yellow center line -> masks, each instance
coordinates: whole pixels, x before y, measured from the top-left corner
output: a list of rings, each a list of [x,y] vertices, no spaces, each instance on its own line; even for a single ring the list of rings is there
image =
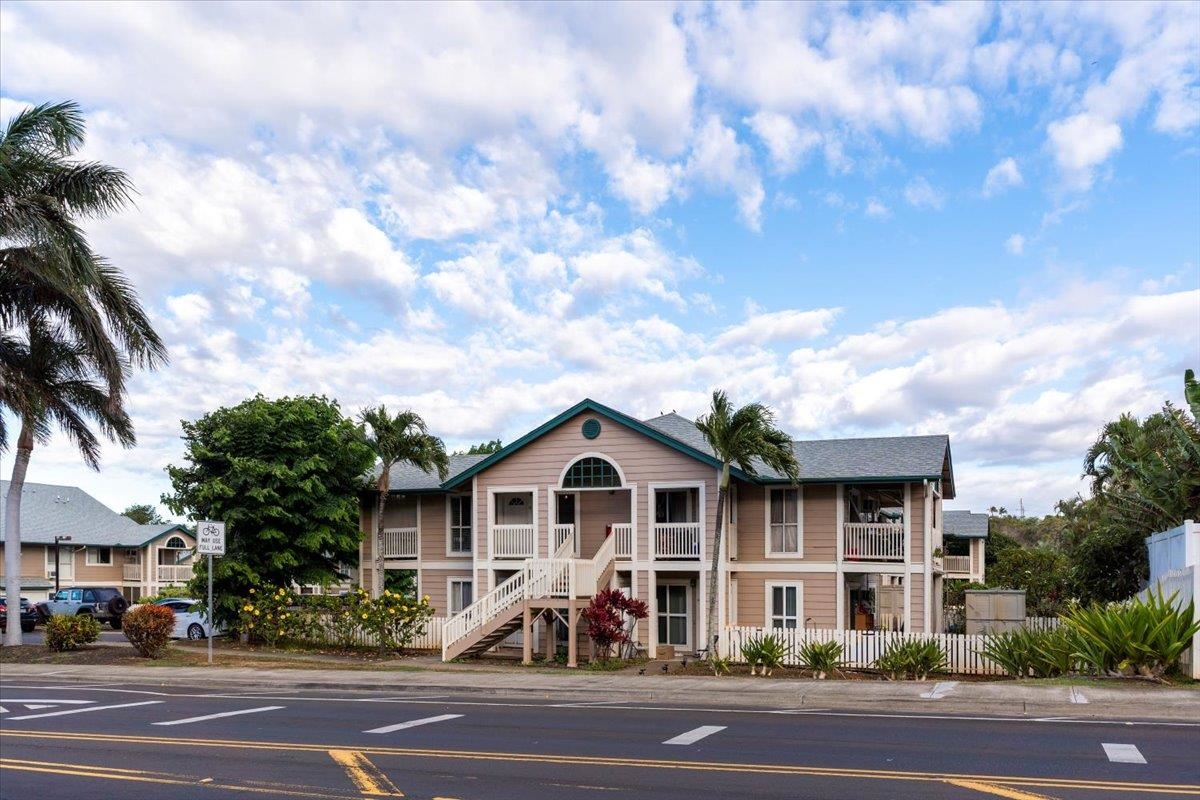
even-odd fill
[[[359,751],[339,749],[332,749],[327,752],[336,763],[343,767],[352,781],[362,794],[367,796],[404,797],[403,793],[392,783],[386,775]]]
[[[319,800],[352,800],[355,796],[342,793],[336,794],[323,790],[283,785],[261,786],[218,782],[211,779],[201,780],[191,777],[166,773],[154,773],[108,767],[78,765],[0,758],[0,770],[7,770],[74,777],[114,780],[165,785],[190,786],[200,788],[294,797],[315,798]]]
[[[1059,800],[1046,795],[1013,789],[995,784],[977,781],[954,779],[948,779],[946,783],[957,786],[1014,800]]]
[[[1055,778],[1026,776],[982,775],[930,772],[813,767],[797,765],[691,761],[628,757],[577,756],[511,752],[454,750],[366,746],[357,748],[363,755],[535,763],[567,765],[767,774],[933,782],[960,780],[1028,787],[1089,789],[1150,794],[1168,794],[1200,796],[1200,785]],[[213,739],[190,739],[185,743],[145,736],[24,730],[0,730],[0,737],[28,738],[41,740],[88,741],[110,744],[127,743],[165,747],[212,748],[296,752],[318,752],[325,754],[339,745]]]

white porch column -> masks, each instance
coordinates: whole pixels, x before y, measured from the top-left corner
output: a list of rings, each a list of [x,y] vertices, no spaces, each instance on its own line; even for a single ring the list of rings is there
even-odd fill
[[[708,601],[707,594],[709,573],[711,569],[701,569],[698,573],[698,584],[696,596],[698,597],[697,622],[698,629],[693,641],[702,643],[692,648],[697,650],[708,646],[707,638]]]
[[[649,613],[648,620],[649,624],[648,637],[648,655],[651,659],[655,658],[658,644],[657,633],[657,586],[656,573],[652,568],[648,573],[648,599]]]

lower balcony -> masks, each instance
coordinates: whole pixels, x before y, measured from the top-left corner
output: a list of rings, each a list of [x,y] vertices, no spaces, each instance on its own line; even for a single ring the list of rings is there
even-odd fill
[[[140,564],[124,564],[122,568],[122,580],[128,582],[140,582],[142,579],[142,568]]]
[[[972,571],[971,558],[969,555],[948,555],[943,557],[943,572],[947,574],[968,574]]]

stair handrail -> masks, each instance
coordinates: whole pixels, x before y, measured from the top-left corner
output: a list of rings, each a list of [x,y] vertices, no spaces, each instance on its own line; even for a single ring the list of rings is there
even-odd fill
[[[526,597],[529,572],[527,565],[519,571],[455,615],[446,620],[443,627],[442,639],[443,659],[450,646],[474,630],[497,616],[503,611]]]

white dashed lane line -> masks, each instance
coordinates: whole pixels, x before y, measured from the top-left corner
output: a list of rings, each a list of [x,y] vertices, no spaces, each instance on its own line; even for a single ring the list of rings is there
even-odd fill
[[[85,713],[160,704],[164,701],[153,700],[130,703],[99,706],[91,705],[84,707],[66,710],[19,716],[6,717],[6,721],[15,721],[28,720]]]
[[[1110,761],[1116,763],[1144,764],[1148,762],[1135,745],[1131,744],[1109,743],[1101,743],[1104,751]]]
[[[666,745],[690,745],[711,735],[726,729],[727,726],[714,726],[711,725],[699,727],[676,736],[663,742]]]
[[[363,732],[370,734],[384,734],[416,727],[428,724],[440,722],[459,718],[464,715],[459,714],[446,714],[437,716],[413,720],[368,730]]]
[[[175,720],[151,723],[154,725],[161,726],[170,726],[196,723],[216,719],[272,711],[287,708],[283,706],[266,706],[256,708],[237,710]]]

